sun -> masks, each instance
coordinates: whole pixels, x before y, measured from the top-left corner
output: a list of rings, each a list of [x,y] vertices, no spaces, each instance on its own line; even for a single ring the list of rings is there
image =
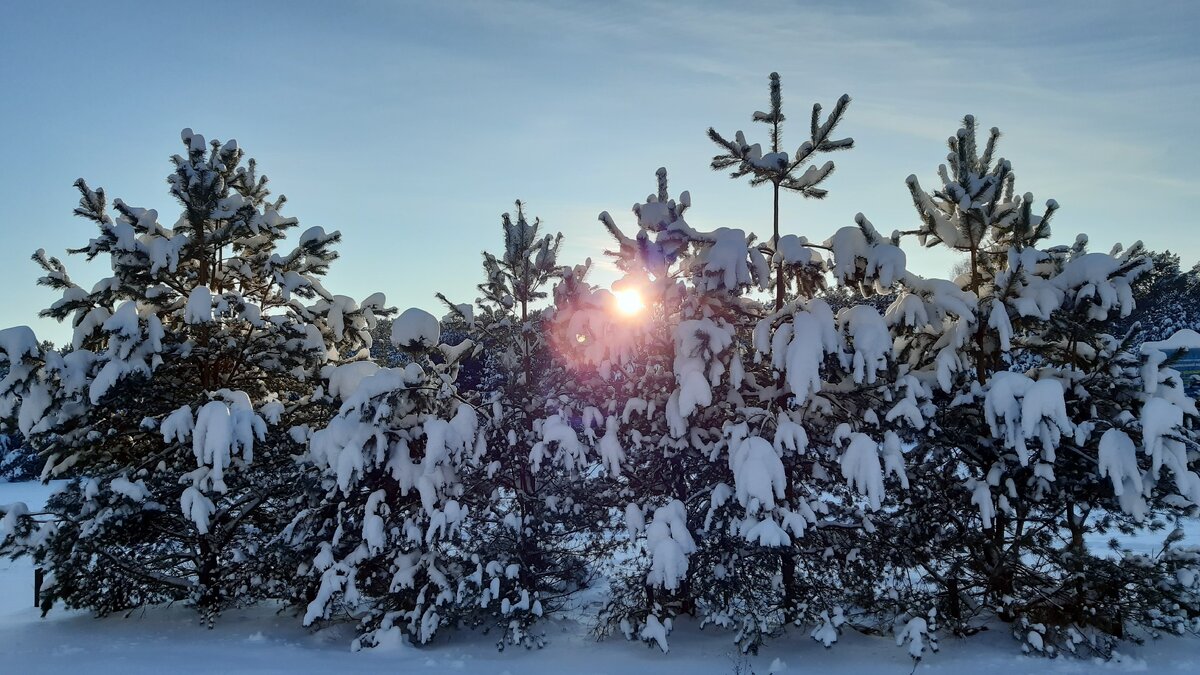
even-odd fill
[[[616,301],[616,309],[622,314],[628,316],[633,316],[639,314],[646,307],[640,292],[635,289],[623,289],[612,291]]]

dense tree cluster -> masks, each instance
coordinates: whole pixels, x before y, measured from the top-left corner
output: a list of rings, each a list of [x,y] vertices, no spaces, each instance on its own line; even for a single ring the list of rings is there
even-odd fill
[[[1200,417],[1168,350],[1139,347],[1197,323],[1197,272],[1181,273],[1177,257],[1132,247],[1094,253],[1083,234],[1066,245],[1052,244],[1050,224],[1059,204],[1017,190],[1012,165],[998,154],[999,133],[966,116],[931,184],[909,176],[914,225],[884,234],[864,214],[822,238],[784,231],[780,195],[825,196],[835,164],[818,159],[855,144],[835,134],[851,101],[842,96],[827,115],[815,104],[802,143],[788,152],[779,76],[770,76],[770,109],[751,118],[769,128],[768,147],[708,131],[718,150],[711,167],[771,188],[774,215],[769,238],[726,226],[707,231],[690,225],[691,194],[672,194],[665,168],[630,219],[599,214],[619,277],[608,289],[593,283],[592,261],[563,265],[560,235],[546,233],[521,202],[501,219],[502,251],[484,253],[478,300],[461,304],[444,297],[444,318],[413,308],[395,316],[379,293],[358,302],[322,286],[340,234],[297,229],[239,147],[185,131],[168,185],[182,212],[169,228],[154,211],[130,206],[79,180],[79,214],[100,233],[75,253],[110,264],[113,275],[89,290],[74,284],[62,262],[39,251],[34,257],[61,298],[42,314],[72,324],[72,344],[51,350],[23,326],[0,330],[0,410],[42,460],[44,477],[72,477],[41,513],[13,504],[0,512],[0,553],[31,556],[50,573],[42,609],[59,602],[106,613],[164,601],[189,600],[208,622],[232,604],[282,600],[313,626],[350,617],[359,623],[358,649],[405,640],[423,644],[450,627],[496,630],[498,646],[542,644],[541,620],[566,609],[573,594],[606,580],[610,592],[595,625],[668,651],[672,627],[686,617],[726,630],[745,651],[784,631],[802,630],[828,647],[847,629],[890,635],[917,660],[936,647],[938,633],[969,634],[995,621],[1007,623],[1028,652],[1109,654],[1117,640],[1200,630],[1200,548],[1182,542],[1178,524],[1200,510]],[[904,245],[947,248],[961,259],[952,278],[923,277],[908,268]],[[1117,535],[1161,531],[1163,547],[1152,555],[1123,548]]]
[[[1191,330],[1200,331],[1200,262],[1186,270],[1181,269],[1179,256],[1169,251],[1150,253],[1152,267],[1135,281],[1133,288],[1136,305],[1133,313],[1116,323],[1117,331],[1134,330],[1139,341],[1164,341],[1180,330]]]

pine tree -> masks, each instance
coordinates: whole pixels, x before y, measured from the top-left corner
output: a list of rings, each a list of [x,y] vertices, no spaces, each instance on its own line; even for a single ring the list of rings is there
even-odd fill
[[[467,528],[474,553],[483,565],[484,577],[464,606],[472,608],[464,618],[469,624],[500,628],[504,633],[498,645],[542,646],[545,636],[533,632],[534,623],[562,608],[570,596],[589,585],[608,546],[596,533],[595,522],[605,517],[604,504],[594,499],[595,430],[599,416],[577,403],[576,386],[550,348],[544,312],[537,305],[549,295],[549,285],[563,273],[557,261],[562,234],[541,234],[541,221],[527,218],[523,204],[517,201],[515,214],[504,213],[500,221],[505,243],[503,254],[483,253],[484,281],[475,307],[454,304],[439,295],[472,338],[482,346],[484,355],[480,376],[460,391],[488,412],[484,428],[488,451],[475,476]]]
[[[483,253],[484,280],[476,305],[455,304],[439,294],[451,312],[440,322],[414,309],[392,322],[391,342],[400,351],[386,360],[404,366],[380,369],[372,364],[352,364],[334,372],[329,385],[345,400],[337,419],[312,437],[312,455],[333,480],[323,509],[306,514],[297,525],[320,532],[312,571],[320,577],[305,623],[347,612],[360,618],[362,632],[356,646],[376,646],[406,635],[417,644],[427,642],[445,625],[499,629],[498,645],[540,646],[545,639],[533,626],[587,584],[594,568],[586,558],[604,555],[592,526],[596,508],[587,498],[592,432],[570,405],[570,388],[550,354],[538,302],[547,296],[549,283],[561,274],[556,260],[562,235],[540,235],[541,222],[528,219],[519,201],[515,215],[503,214],[504,253]]]
[[[35,451],[29,447],[19,432],[15,419],[0,420],[0,482],[15,482],[32,480],[38,477],[43,463]],[[9,373],[8,363],[0,363],[0,382],[5,382]],[[46,344],[42,349],[53,347]]]
[[[774,267],[771,283],[775,291],[773,310],[778,314],[784,310],[790,283],[795,283],[795,297],[812,298],[825,287],[825,269],[820,256],[804,236],[780,235],[780,189],[798,193],[807,198],[822,199],[828,192],[820,185],[834,172],[835,164],[830,160],[819,166],[810,163],[820,153],[851,149],[854,143],[852,138],[834,139],[832,134],[841,121],[850,102],[848,94],[840,97],[828,117],[821,121],[821,104],[814,104],[810,118],[809,139],[800,145],[792,157],[782,149],[782,127],[786,118],[782,110],[781,83],[779,73],[770,73],[770,112],[755,112],[752,121],[770,125],[769,153],[763,154],[760,144],[748,145],[743,132],[738,131],[731,143],[710,127],[707,135],[725,151],[714,157],[710,166],[716,171],[732,167],[731,178],[750,176],[750,185],[755,186],[769,183],[772,187],[773,207],[772,238],[760,247],[761,254],[768,257]],[[796,577],[797,562],[791,553],[784,553],[780,563],[787,596],[785,603],[789,617],[796,618],[793,608],[801,602]],[[793,486],[800,480],[800,468],[791,457],[784,457],[788,499],[795,499]],[[776,396],[786,397],[782,372],[776,369]],[[787,406],[786,401],[776,401],[777,405]]]
[[[1181,270],[1179,257],[1169,251],[1159,253],[1147,253],[1152,265],[1150,270],[1138,278],[1131,287],[1136,306],[1131,314],[1117,323],[1117,333],[1136,328],[1138,342],[1167,340],[1176,331],[1187,329],[1200,331],[1200,264],[1185,271]]]
[[[63,294],[42,316],[70,322],[74,333],[70,347],[60,352],[40,348],[28,327],[7,328],[2,344],[11,369],[0,388],[5,411],[15,411],[21,432],[47,461],[43,476],[79,475],[3,544],[9,553],[28,552],[50,573],[43,597],[43,611],[59,601],[105,613],[163,601],[186,600],[197,604],[211,620],[222,607],[266,597],[290,599],[292,571],[282,564],[288,554],[272,548],[293,513],[314,497],[313,478],[292,460],[303,449],[290,430],[329,416],[315,384],[327,363],[366,357],[376,313],[386,314],[379,294],[361,303],[325,291],[319,280],[333,260],[340,235],[315,227],[303,232],[294,248],[283,245],[299,221],[280,214],[285,198],[270,200],[266,180],[235,142],[208,141],[188,129],[181,134],[185,153],[174,156],[169,192],[183,210],[172,228],[159,224],[157,212],[114,200],[115,217],[109,213],[106,192],[76,181],[82,199],[75,213],[96,225],[99,235],[71,253],[104,260],[113,274],[88,290],[74,283],[61,262],[39,250],[33,258],[45,271],[39,282]]]
[[[634,554],[618,569],[613,598],[602,615],[601,632],[617,630],[667,649],[669,629],[681,615],[694,615],[703,623],[731,627],[741,648],[751,650],[790,621],[815,624],[822,639],[844,621],[845,586],[864,571],[854,555],[832,562],[829,546],[841,548],[860,525],[862,496],[828,478],[838,470],[837,433],[826,415],[814,414],[809,433],[803,410],[772,406],[777,398],[772,372],[764,383],[745,363],[748,356],[757,360],[764,332],[755,328],[774,313],[748,294],[767,285],[769,272],[755,252],[755,236],[727,228],[705,233],[690,226],[684,218],[692,200],[687,192],[671,199],[664,170],[658,171],[658,192],[634,207],[638,234],[629,237],[606,212],[600,219],[618,245],[611,253],[624,276],[614,286],[618,294],[635,290],[645,299],[646,310],[630,318],[620,315],[613,294],[585,283],[586,267],[573,270],[556,292],[554,335],[597,408],[609,416],[600,451],[612,480],[611,504],[621,515],[620,529]],[[782,564],[802,557],[805,564],[794,563],[811,591],[803,604],[790,605],[783,583]],[[840,350],[841,340],[820,331],[796,339],[818,347],[818,369],[826,366],[824,339]],[[790,483],[783,461],[811,463],[805,479]],[[826,318],[829,334],[837,331],[829,307],[815,300],[806,306]],[[866,487],[871,504],[880,500],[883,475]],[[807,396],[809,381],[784,379],[784,386]],[[781,338],[776,349],[786,351],[789,339]],[[804,312],[793,302],[786,311]]]
[[[702,604],[706,591],[713,590],[712,559],[700,564],[699,541],[709,492],[722,474],[720,464],[709,456],[722,432],[719,412],[707,404],[728,405],[721,399],[736,390],[723,378],[734,358],[730,323],[733,295],[752,282],[747,235],[734,229],[707,236],[691,229],[683,218],[691,202],[686,192],[676,201],[669,196],[665,169],[658,171],[658,192],[634,207],[638,235],[627,237],[606,212],[599,217],[618,245],[610,254],[625,276],[614,286],[620,292],[640,293],[646,309],[631,318],[620,314],[613,294],[586,283],[588,265],[573,268],[555,294],[554,333],[558,348],[570,364],[594,408],[603,414],[605,431],[601,444],[612,504],[634,552],[626,569],[617,568],[612,599],[604,611],[601,632],[619,629],[629,638],[637,637],[667,649],[667,634],[676,615],[708,611]],[[707,268],[695,248],[714,248],[719,239],[723,256],[714,256],[715,266]],[[730,288],[706,298],[703,288],[725,289],[728,281]],[[680,338],[696,344],[678,345]],[[710,370],[718,381],[714,390]]]
[[[413,307],[392,322],[391,342],[409,353],[406,366],[384,367],[368,361],[346,364],[329,372],[329,391],[342,402],[337,415],[309,438],[309,460],[324,471],[326,493],[319,507],[299,513],[289,527],[289,535],[307,551],[310,600],[303,624],[345,616],[357,618],[360,630],[354,649],[404,642],[428,643],[443,626],[453,621],[467,585],[478,582],[482,571],[463,544],[462,525],[469,512],[462,477],[468,467],[478,464],[486,450],[476,409],[459,395],[454,387],[456,369],[475,346],[470,340],[453,347],[443,344],[437,319]]]
[[[780,77],[778,73],[770,73],[770,113],[755,112],[752,121],[770,125],[770,151],[764,155],[760,144],[749,145],[742,131],[737,132],[732,143],[710,127],[708,134],[711,140],[724,150],[712,159],[711,167],[716,171],[732,167],[731,178],[750,176],[750,185],[755,186],[769,183],[772,187],[773,203],[773,232],[771,240],[760,247],[763,254],[769,256],[774,267],[775,311],[781,310],[786,299],[789,271],[794,278],[800,293],[813,293],[812,282],[821,283],[810,272],[811,261],[803,245],[807,242],[792,235],[785,240],[780,234],[780,212],[779,199],[781,189],[798,193],[807,198],[822,199],[828,192],[819,186],[834,172],[834,162],[828,161],[821,166],[811,165],[801,173],[797,173],[820,153],[851,149],[854,142],[852,138],[835,139],[831,136],[842,119],[850,101],[848,94],[840,97],[828,117],[821,121],[821,104],[814,104],[810,121],[810,138],[800,145],[792,157],[783,149],[782,140],[783,113]]]
[[[1131,284],[1151,266],[1140,245],[1110,253],[1088,253],[1085,235],[1069,246],[1038,247],[1050,237],[1050,219],[1059,206],[1052,199],[1038,216],[1032,194],[1016,195],[1011,164],[994,156],[999,132],[993,128],[982,151],[977,147],[975,121],[969,115],[949,146],[938,189],[926,192],[914,176],[907,180],[922,225],[891,239],[914,234],[924,246],[946,246],[965,255],[969,263],[957,282],[902,275],[888,318],[895,334],[894,349],[914,397],[907,416],[918,433],[906,455],[911,483],[909,498],[898,505],[870,550],[899,572],[922,581],[908,587],[912,603],[933,605],[954,631],[970,632],[972,618],[992,611],[1011,623],[1028,650],[1049,653],[1086,645],[1105,655],[1130,626],[1180,630],[1198,615],[1195,589],[1179,582],[1174,571],[1198,561],[1169,536],[1160,555],[1150,558],[1124,551],[1115,559],[1089,548],[1088,539],[1112,530],[1159,529],[1200,504],[1200,480],[1194,472],[1195,404],[1184,395],[1177,375],[1154,356],[1147,361],[1133,349],[1132,335],[1112,336],[1106,332],[1133,309]],[[835,266],[855,273],[838,281],[861,283],[880,262],[897,258],[891,243],[869,241],[834,246]],[[1173,475],[1173,485],[1161,480],[1163,467]]]

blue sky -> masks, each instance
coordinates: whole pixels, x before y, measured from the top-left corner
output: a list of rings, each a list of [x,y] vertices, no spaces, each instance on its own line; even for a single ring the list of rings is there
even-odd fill
[[[783,199],[784,230],[822,240],[861,210],[883,231],[915,225],[903,178],[913,172],[929,184],[963,113],[1005,132],[1000,153],[1013,162],[1019,189],[1061,202],[1055,237],[1065,243],[1088,231],[1097,250],[1140,238],[1153,249],[1175,249],[1189,266],[1200,258],[1194,205],[1200,195],[1200,145],[1195,130],[1200,91],[1200,5],[1189,3],[1068,2],[964,3],[929,0],[902,3],[376,2],[7,3],[0,24],[0,123],[8,156],[0,167],[0,280],[8,291],[0,309],[0,325],[31,324],[41,337],[62,342],[69,331],[35,316],[56,294],[34,286],[38,270],[27,258],[38,247],[58,255],[93,236],[88,223],[70,214],[78,198],[70,185],[79,176],[134,205],[158,209],[165,225],[176,218],[164,181],[183,126],[222,140],[236,138],[289,201],[286,213],[345,236],[326,287],[358,298],[381,289],[395,305],[435,308],[435,290],[462,302],[475,298],[480,249],[499,247],[499,216],[518,198],[566,239],[564,263],[600,258],[607,241],[595,217],[604,209],[629,224],[629,207],[654,189],[654,170],[667,166],[675,189],[692,191],[691,224],[770,232],[770,194],[707,168],[714,150],[704,129],[764,135],[748,123],[751,112],[766,107],[766,75],[774,69],[783,77],[785,109],[796,123],[784,146],[799,145],[809,107],[848,92],[854,100],[841,130],[856,139],[856,149],[838,154],[827,200]],[[944,274],[955,260],[944,254],[920,251],[908,248],[911,269],[924,274]],[[79,258],[67,262],[73,277],[89,285],[106,271]]]

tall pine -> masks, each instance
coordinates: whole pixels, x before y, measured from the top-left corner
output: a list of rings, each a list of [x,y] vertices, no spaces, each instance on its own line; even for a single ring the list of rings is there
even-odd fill
[[[328,417],[316,384],[322,368],[329,363],[365,357],[377,313],[386,313],[378,294],[361,303],[327,291],[319,281],[332,262],[340,235],[313,226],[287,244],[299,221],[281,214],[284,198],[270,199],[266,180],[235,142],[208,141],[186,128],[167,183],[182,212],[172,226],[161,225],[158,212],[114,200],[111,214],[106,192],[76,181],[82,199],[74,212],[97,227],[96,237],[70,253],[101,261],[111,274],[89,289],[77,285],[59,260],[38,250],[33,259],[45,270],[39,283],[61,292],[61,298],[41,314],[68,323],[74,329],[70,347],[58,352],[40,348],[27,326],[6,329],[1,344],[11,367],[0,389],[5,411],[15,412],[21,432],[46,460],[43,476],[77,475],[68,488],[54,495],[43,512],[29,515],[2,543],[8,552],[27,552],[50,573],[42,599],[44,611],[58,601],[104,613],[163,601],[188,600],[211,617],[224,606],[265,597],[292,597],[289,555],[276,549],[277,537],[296,510],[316,497],[312,475],[292,460],[303,449],[290,429]]]

